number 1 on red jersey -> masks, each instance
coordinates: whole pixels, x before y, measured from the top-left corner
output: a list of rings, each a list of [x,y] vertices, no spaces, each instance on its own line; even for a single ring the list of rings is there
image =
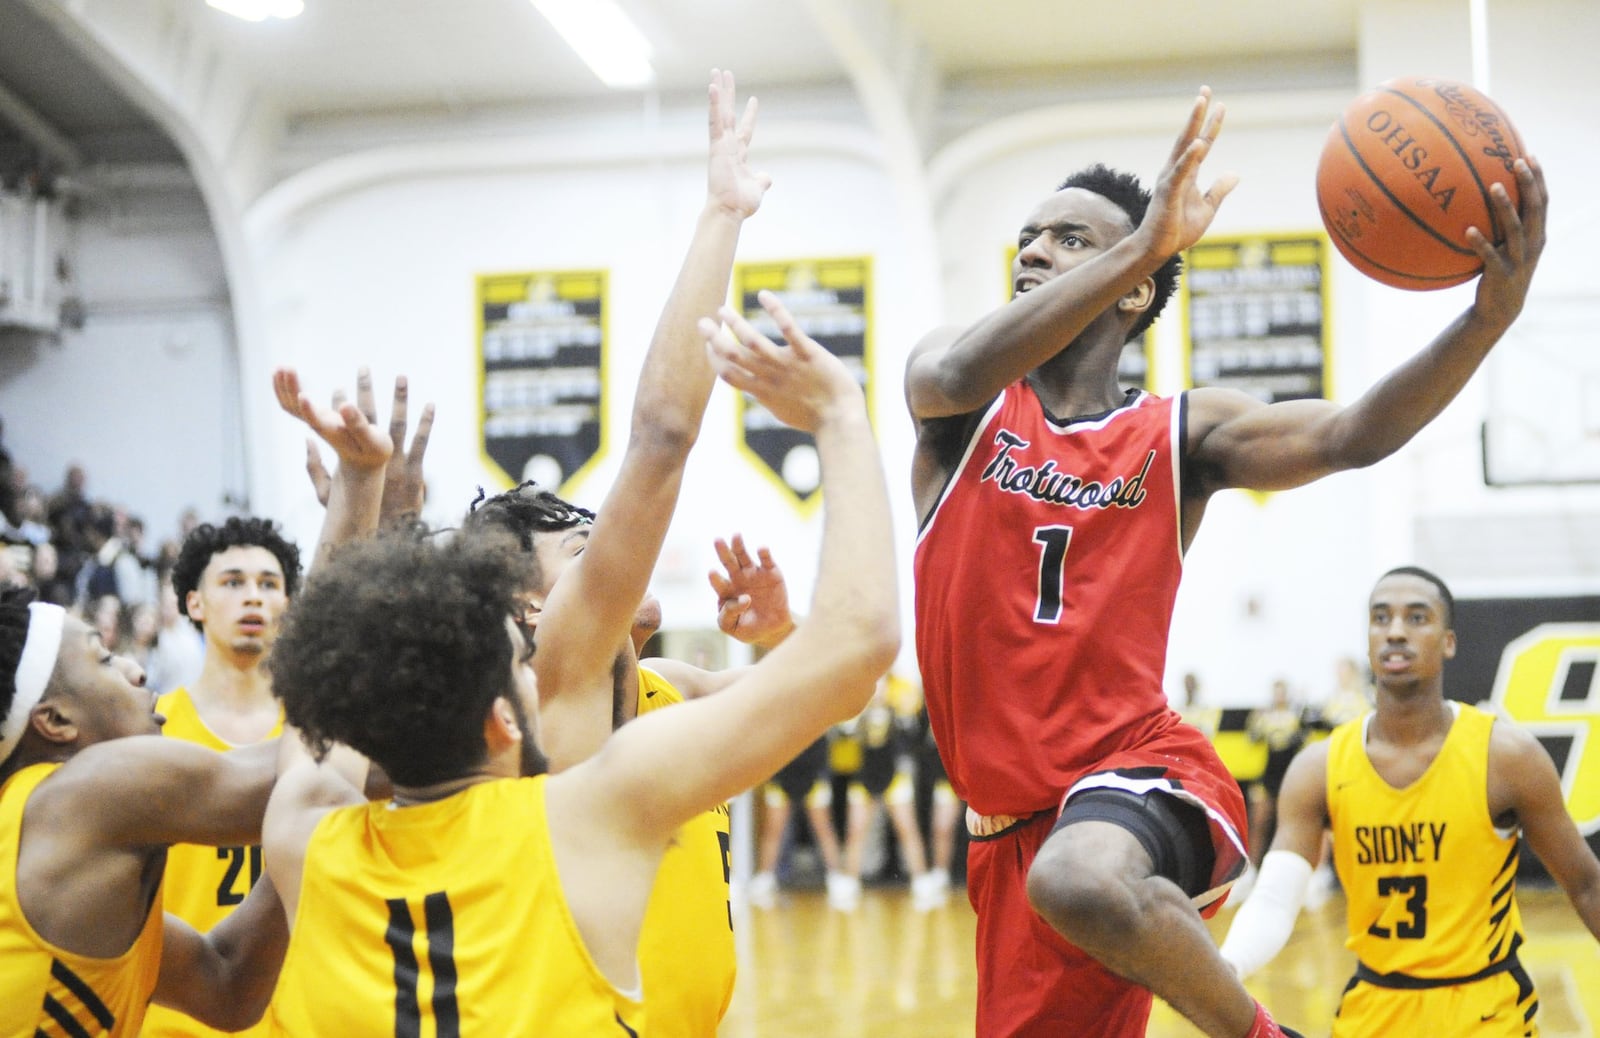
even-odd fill
[[[1034,618],[1039,623],[1054,623],[1059,620],[1062,612],[1064,585],[1064,565],[1073,530],[1070,526],[1051,525],[1034,528],[1032,541],[1041,546],[1037,596]]]

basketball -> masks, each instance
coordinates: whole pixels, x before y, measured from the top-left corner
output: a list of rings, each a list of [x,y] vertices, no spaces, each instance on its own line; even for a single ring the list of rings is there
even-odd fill
[[[1474,225],[1497,243],[1504,239],[1491,203],[1490,186],[1497,181],[1505,185],[1515,206],[1519,199],[1513,165],[1525,152],[1512,122],[1491,99],[1467,84],[1436,78],[1409,77],[1390,80],[1354,101],[1331,129],[1319,161],[1316,188],[1321,218],[1338,250],[1358,270],[1385,285],[1408,290],[1432,290],[1464,283],[1478,274],[1483,266],[1465,234]]]

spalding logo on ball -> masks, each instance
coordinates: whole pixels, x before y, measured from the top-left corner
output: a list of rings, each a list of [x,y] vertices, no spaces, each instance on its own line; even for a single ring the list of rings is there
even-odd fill
[[[1481,272],[1482,262],[1467,240],[1466,231],[1474,226],[1497,243],[1504,241],[1488,191],[1495,181],[1505,186],[1515,206],[1519,198],[1513,166],[1525,154],[1520,137],[1503,111],[1484,94],[1467,85],[1446,79],[1413,77],[1390,80],[1352,103],[1331,130],[1317,168],[1317,194],[1322,220],[1340,253],[1356,268],[1381,283],[1402,289],[1431,290],[1464,283]]]

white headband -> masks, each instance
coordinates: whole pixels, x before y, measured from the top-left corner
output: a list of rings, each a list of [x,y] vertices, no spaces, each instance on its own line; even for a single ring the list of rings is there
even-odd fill
[[[15,675],[15,696],[5,717],[0,720],[0,761],[7,759],[21,740],[33,708],[41,699],[57,661],[61,643],[66,613],[62,607],[45,603],[35,602],[29,605],[30,619],[24,646]]]

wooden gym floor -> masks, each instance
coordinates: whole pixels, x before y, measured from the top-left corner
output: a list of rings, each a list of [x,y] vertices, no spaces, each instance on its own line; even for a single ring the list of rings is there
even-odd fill
[[[740,951],[740,975],[734,999],[720,1032],[721,1038],[972,1038],[975,987],[972,952],[975,919],[961,889],[954,890],[948,906],[929,913],[915,913],[903,888],[868,889],[856,913],[830,911],[821,892],[786,893],[775,910],[744,909],[735,918]],[[1522,957],[1540,991],[1543,1038],[1592,1038],[1600,1033],[1600,950],[1558,889],[1524,888],[1519,893],[1529,938]],[[1311,1038],[1327,1038],[1337,997],[1348,978],[1353,960],[1342,946],[1344,900],[1336,893],[1320,910],[1303,912],[1286,950],[1247,985],[1276,1015]],[[1157,1000],[1148,1038],[1193,1038],[1200,1033]],[[1210,924],[1219,941],[1234,911],[1226,907]]]

